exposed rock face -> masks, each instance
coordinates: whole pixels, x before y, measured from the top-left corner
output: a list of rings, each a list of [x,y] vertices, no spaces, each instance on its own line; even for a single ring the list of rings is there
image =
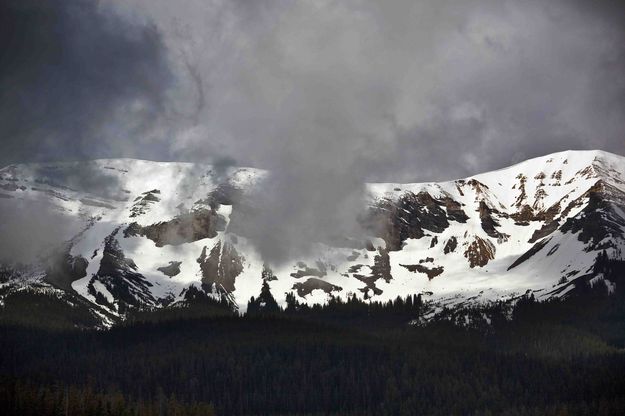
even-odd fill
[[[412,272],[417,272],[421,273],[426,274],[429,280],[431,280],[435,277],[443,273],[444,269],[443,267],[439,267],[429,268],[420,264],[413,265],[409,265],[399,264],[403,267]]]
[[[171,261],[170,260],[169,265],[157,268],[157,270],[170,277],[177,276],[180,272],[180,266],[183,262],[175,261]]]
[[[391,267],[390,263],[390,259],[388,250],[380,248],[378,251],[379,254],[374,257],[374,264],[371,268],[372,272],[372,276],[376,279],[382,279],[388,283],[392,280]]]
[[[19,190],[17,189],[22,190],[22,191],[28,189],[24,186],[19,186],[14,183],[8,183],[6,184],[0,184],[0,189],[13,192]]]
[[[367,285],[365,287],[360,289],[366,299],[372,296],[383,294],[383,291],[377,287],[375,283],[378,279],[382,279],[388,283],[392,280],[389,252],[385,249],[379,248],[378,253],[374,258],[374,263],[371,267],[371,274],[369,275],[358,274],[361,266],[355,266],[350,270],[354,277]]]
[[[178,245],[185,243],[196,241],[206,238],[214,238],[218,231],[224,231],[226,226],[225,218],[217,213],[214,209],[198,209],[185,214],[180,215],[169,221],[161,222],[147,226],[142,226],[136,223],[130,224],[124,232],[124,236],[143,236],[153,241],[159,247],[166,245]]]
[[[317,268],[313,268],[308,266],[303,262],[299,262],[295,265],[300,269],[290,274],[293,277],[298,279],[303,277],[310,276],[322,277],[326,276],[327,272],[326,266],[321,262],[316,263]]]
[[[495,258],[495,246],[489,241],[476,236],[473,241],[473,242],[469,244],[464,254],[468,261],[471,268],[478,267],[482,267],[486,265],[489,261]]]
[[[444,247],[444,254],[450,254],[448,253],[454,252],[457,247],[458,243],[456,237],[452,236],[447,241]]]
[[[493,214],[499,214],[498,211],[490,207],[482,200],[479,204],[479,212],[482,228],[489,236],[495,238],[499,240],[505,240],[510,236],[500,232],[495,228],[500,226],[500,223],[496,220],[494,218]]]
[[[480,200],[482,196],[486,194],[489,187],[483,183],[474,178],[467,181],[466,180],[466,184],[472,187],[474,192],[475,192],[476,197],[476,201]]]
[[[366,227],[385,240],[387,248],[392,251],[400,250],[404,241],[410,238],[418,239],[425,236],[425,231],[440,233],[449,227],[449,220],[464,223],[468,217],[462,209],[460,204],[450,198],[435,199],[428,192],[420,192],[416,194],[412,193],[403,194],[396,202],[387,200],[381,202],[376,206],[372,208],[369,218],[365,221]]]
[[[561,201],[557,202],[546,210],[547,211],[541,211],[538,215],[537,213],[536,219],[541,221],[545,221],[547,222],[553,220],[561,211],[561,207],[560,202]]]
[[[442,199],[442,201],[446,207],[448,219],[460,223],[465,223],[469,218],[465,212],[462,208],[462,204],[454,200],[450,197],[446,197]]]
[[[438,243],[438,238],[439,237],[435,236],[433,237],[432,238],[430,244],[430,248],[431,248],[435,247]]]
[[[156,300],[151,293],[150,288],[152,285],[144,276],[137,271],[137,267],[133,260],[125,256],[116,238],[120,228],[117,228],[113,233],[106,237],[103,253],[98,272],[92,278],[88,286],[90,291],[94,296],[99,292],[94,286],[96,281],[104,285],[114,298],[123,303],[137,307],[144,305],[154,305]]]
[[[523,226],[529,225],[529,222],[535,220],[533,209],[527,204],[525,204],[520,207],[520,210],[516,212],[511,214],[510,217],[516,221],[516,225],[525,225]]]
[[[273,281],[279,279],[274,275],[272,270],[267,263],[263,263],[263,270],[261,276],[263,281],[265,282]]]
[[[130,217],[133,218],[145,214],[149,209],[151,204],[161,201],[158,196],[161,190],[155,189],[150,191],[145,192],[141,195],[135,198],[131,211]]]
[[[338,297],[356,296],[384,301],[398,293],[415,294],[426,290],[435,296],[449,296],[455,291],[479,293],[483,290],[490,299],[504,291],[518,293],[530,289],[539,294],[565,295],[592,268],[597,252],[605,250],[611,260],[625,253],[625,158],[603,152],[569,152],[536,159],[497,171],[448,182],[401,184],[366,184],[367,203],[358,219],[365,229],[355,235],[340,235],[313,243],[314,250],[271,269],[252,239],[246,238],[259,208],[252,196],[267,173],[246,167],[217,172],[205,165],[124,160],[93,161],[84,163],[115,177],[120,189],[111,193],[124,198],[102,196],[97,190],[77,191],[57,178],[41,177],[27,164],[0,169],[0,203],[14,209],[21,203],[46,202],[50,209],[82,224],[92,218],[95,224],[78,235],[63,237],[61,255],[38,275],[37,284],[73,293],[91,304],[104,305],[109,312],[122,315],[124,307],[151,307],[184,300],[194,290],[210,299],[220,298],[244,307],[251,292],[245,285],[268,282],[281,290],[299,284],[290,295],[309,294],[317,288]],[[72,164],[48,168],[50,176],[65,169],[64,178],[75,172]],[[119,229],[128,237],[146,237],[122,240]],[[489,277],[497,278],[497,285],[490,284]],[[518,279],[525,272],[532,279]]]
[[[516,178],[517,180],[518,178],[519,183],[518,187],[519,193],[515,202],[516,207],[519,208],[523,205],[527,205],[526,203],[527,199],[526,186],[527,179],[526,175],[522,174],[518,174]],[[512,187],[515,189],[516,185]]]
[[[215,209],[220,205],[232,205],[234,206],[239,205],[242,195],[241,189],[229,183],[220,183],[214,190],[210,192],[208,198],[209,206]]]
[[[70,291],[72,290],[71,285],[72,282],[86,276],[86,270],[89,262],[81,256],[72,256],[69,251],[69,246],[65,251],[54,254],[49,260],[45,279],[47,282],[60,289]]]
[[[588,202],[582,211],[574,217],[568,218],[561,228],[562,233],[578,233],[578,240],[588,244],[587,250],[602,250],[606,248],[616,248],[615,241],[624,237],[625,227],[625,219],[622,215],[625,210],[625,192],[602,181],[598,181],[584,196],[588,198]]]
[[[549,235],[558,229],[559,225],[560,225],[558,221],[554,220],[544,224],[540,229],[535,231],[528,242],[533,243]]]
[[[235,287],[235,279],[243,270],[243,259],[238,253],[232,244],[218,242],[213,247],[207,257],[206,252],[206,247],[204,247],[202,253],[198,259],[202,273],[202,285],[205,290],[211,292],[215,289],[219,293],[224,293],[228,294],[234,291]]]
[[[323,290],[326,294],[330,294],[333,292],[342,290],[342,288],[338,286],[329,283],[323,280],[316,278],[309,278],[304,282],[298,282],[293,285],[293,290],[297,291],[298,296],[303,297],[307,296],[309,294],[314,290]]]

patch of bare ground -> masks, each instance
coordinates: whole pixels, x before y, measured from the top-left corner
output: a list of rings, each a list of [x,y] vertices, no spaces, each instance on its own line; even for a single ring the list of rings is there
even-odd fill
[[[463,255],[468,259],[469,264],[471,268],[478,267],[482,267],[486,265],[490,260],[494,259],[495,255],[495,247],[491,242],[476,236],[472,242],[468,246]]]
[[[399,265],[414,273],[416,272],[426,274],[428,278],[428,280],[432,280],[434,277],[438,276],[443,273],[444,269],[442,266],[431,268],[429,268],[420,264],[412,265],[407,265],[401,264]]]
[[[317,278],[308,278],[306,281],[302,282],[295,283],[292,288],[292,289],[297,291],[298,296],[304,297],[310,293],[315,290],[321,290],[330,295],[333,292],[342,290],[342,288]]]
[[[142,226],[136,223],[131,223],[124,231],[124,237],[135,236],[143,236],[155,242],[156,246],[161,247],[165,245],[177,245],[200,240],[206,238],[214,238],[218,231],[224,231],[226,226],[226,220],[213,209],[200,209],[179,215],[169,221],[161,222],[146,226]]]

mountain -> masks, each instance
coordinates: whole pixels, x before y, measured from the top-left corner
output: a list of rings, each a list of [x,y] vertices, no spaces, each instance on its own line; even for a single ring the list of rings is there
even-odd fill
[[[77,315],[87,310],[84,324],[113,324],[129,311],[186,303],[200,294],[224,300],[243,311],[251,297],[259,295],[265,282],[278,303],[284,304],[288,293],[309,304],[326,302],[330,296],[382,300],[419,293],[437,307],[512,299],[531,292],[537,298],[565,297],[590,285],[610,293],[617,283],[597,267],[598,258],[622,258],[625,245],[625,157],[599,151],[567,151],[533,159],[499,170],[447,182],[399,184],[377,183],[367,184],[367,204],[359,220],[370,237],[357,239],[348,237],[318,244],[314,254],[277,265],[265,261],[247,237],[243,218],[251,213],[247,194],[261,185],[268,172],[250,168],[224,168],[198,164],[120,159],[81,162],[10,165],[0,170],[0,211],[12,224],[16,239],[30,232],[32,244],[53,237],[45,252],[27,261],[5,263],[0,270],[0,301],[6,305],[18,296],[43,294],[70,304]],[[24,224],[10,220],[17,212]],[[4,239],[14,237],[5,232]]]

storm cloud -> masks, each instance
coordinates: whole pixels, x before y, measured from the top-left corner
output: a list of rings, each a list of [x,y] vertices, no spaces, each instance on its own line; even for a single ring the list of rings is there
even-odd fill
[[[362,206],[363,188],[365,181],[425,181],[450,179],[501,167],[534,156],[565,149],[599,148],[619,153],[623,151],[625,120],[625,49],[623,7],[610,2],[595,2],[591,8],[581,1],[386,1],[188,1],[174,7],[169,2],[136,1],[123,4],[134,10],[145,10],[161,30],[169,51],[178,56],[178,74],[188,73],[177,101],[185,105],[198,102],[196,122],[181,129],[171,147],[172,157],[187,160],[236,159],[237,163],[267,168],[271,173],[256,202],[264,208],[256,215],[257,220],[247,227],[269,258],[305,249],[310,242],[329,239],[332,234],[359,234],[354,220]]]
[[[97,3],[83,2],[4,2],[14,28],[1,38],[21,38],[2,57],[0,120],[5,162],[73,157],[122,156],[246,165],[269,169],[270,175],[255,199],[260,208],[248,230],[266,256],[278,259],[291,251],[309,251],[311,242],[327,240],[335,234],[358,235],[355,218],[361,208],[365,181],[427,181],[452,179],[502,167],[533,156],[566,149],[601,149],[623,154],[625,141],[625,7],[622,2],[562,0],[373,1],[199,0],[110,0]],[[29,36],[15,36],[21,30]]]
[[[0,5],[0,165],[38,160],[81,159],[105,156],[117,156],[135,153],[146,142],[136,137],[147,135],[149,126],[163,110],[164,97],[171,79],[159,33],[154,26],[123,18],[103,2],[84,0],[1,0]],[[156,155],[147,146],[143,146],[143,153]]]
[[[175,5],[165,1],[130,0],[116,3],[127,12],[142,13],[160,29],[179,77],[178,108],[197,106],[197,119],[178,132],[167,157],[189,161],[231,156],[241,164],[272,168],[282,164],[285,146],[291,156],[337,166],[332,160],[365,162],[368,180],[443,180],[504,166],[526,158],[564,149],[602,149],[622,154],[625,143],[622,132],[625,125],[625,7],[622,2],[561,0],[547,2],[490,0],[446,1],[288,1],[184,1]],[[334,114],[339,123],[328,120],[328,113]]]

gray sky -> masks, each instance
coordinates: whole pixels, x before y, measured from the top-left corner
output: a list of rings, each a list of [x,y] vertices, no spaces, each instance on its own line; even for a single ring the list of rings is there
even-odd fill
[[[426,181],[451,179],[498,168],[531,157],[565,149],[600,149],[625,154],[625,8],[622,1],[542,0],[427,0],[329,0],[307,1],[271,0],[103,0],[97,3],[86,0],[2,0],[0,7],[0,116],[1,164],[35,160],[82,159],[100,157],[120,157],[229,163],[267,168],[274,174],[262,191],[267,217],[256,224],[258,238],[291,241],[303,233],[321,238],[351,230],[354,207],[359,206],[363,181]],[[274,236],[278,224],[287,224],[288,235]]]
[[[625,147],[625,18],[623,2],[562,0],[548,1],[420,1],[404,0],[380,1],[169,0],[49,0],[2,0],[0,75],[1,165],[30,160],[77,159],[124,156],[166,160],[235,160],[240,164],[279,169],[300,158],[340,175],[357,167],[370,180],[442,180],[500,167],[518,160],[558,150],[598,148],[622,154]]]

